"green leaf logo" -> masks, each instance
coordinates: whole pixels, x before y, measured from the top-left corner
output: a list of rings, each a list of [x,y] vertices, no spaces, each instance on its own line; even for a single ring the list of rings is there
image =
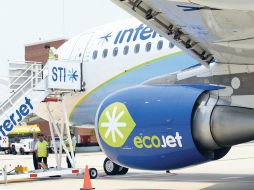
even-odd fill
[[[136,124],[128,111],[128,110],[124,104],[119,102],[115,102],[107,107],[106,108],[102,113],[99,119],[99,133],[104,142],[110,146],[115,147],[119,147],[123,146],[126,141],[133,130],[135,128]]]

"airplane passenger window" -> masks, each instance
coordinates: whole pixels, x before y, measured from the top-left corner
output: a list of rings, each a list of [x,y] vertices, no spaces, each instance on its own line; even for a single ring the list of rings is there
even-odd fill
[[[93,53],[92,58],[95,59],[97,58],[98,52],[96,49]]]
[[[107,57],[108,53],[108,49],[104,49],[103,52],[102,57],[105,58]]]
[[[137,53],[135,54],[139,53],[140,48],[140,44],[136,44],[134,48],[134,53]]]
[[[115,47],[113,50],[113,55],[114,57],[117,56],[118,52],[118,47]]]
[[[148,53],[151,49],[151,44],[152,46],[151,42],[148,42],[146,45],[146,50]]]
[[[124,48],[123,53],[125,55],[127,55],[129,50],[129,46],[127,44]]]
[[[173,48],[174,46],[175,45],[171,42],[169,42],[169,48]]]
[[[160,50],[163,48],[163,41],[161,40],[159,41],[158,41],[157,45],[157,49]]]

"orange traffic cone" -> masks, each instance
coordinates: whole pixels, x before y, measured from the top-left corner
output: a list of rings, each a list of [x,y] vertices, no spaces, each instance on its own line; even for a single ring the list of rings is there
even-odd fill
[[[90,176],[87,164],[86,166],[84,176],[84,181],[83,188],[80,188],[80,190],[91,190],[96,189],[92,187]]]

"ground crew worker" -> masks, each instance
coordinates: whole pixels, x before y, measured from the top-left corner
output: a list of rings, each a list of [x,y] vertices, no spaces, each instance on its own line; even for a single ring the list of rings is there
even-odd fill
[[[76,146],[76,142],[77,144],[76,140],[76,136],[75,138],[74,134],[71,134],[72,145],[73,149],[74,156],[75,158]],[[71,156],[71,148],[68,140],[66,137],[65,141],[64,141],[70,156]],[[71,162],[70,161],[67,155],[66,156],[66,160],[68,168],[72,168]],[[74,158],[73,159],[74,161]]]
[[[38,141],[37,134],[33,134],[33,139],[34,137],[32,144],[33,158],[34,169],[36,170],[39,169],[38,166],[38,162],[36,152],[36,148],[35,150],[36,146],[36,145]]]
[[[35,148],[38,162],[38,166],[40,170],[42,164],[41,163],[43,162],[47,169],[48,166],[47,165],[48,149],[48,144],[46,140],[45,142],[43,135],[41,134],[38,135],[39,141],[37,143]]]
[[[49,59],[57,60],[58,58],[58,54],[57,56],[56,49],[55,48],[50,46],[49,44],[45,44],[44,48],[48,50],[48,59]]]

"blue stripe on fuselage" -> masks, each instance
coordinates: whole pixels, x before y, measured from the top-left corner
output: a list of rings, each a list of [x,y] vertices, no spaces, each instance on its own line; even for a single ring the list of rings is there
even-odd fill
[[[137,85],[149,79],[159,76],[179,71],[197,64],[197,62],[186,54],[179,54],[167,57],[147,64],[143,66],[125,73],[115,79],[104,85],[100,88],[94,92],[79,105],[74,111],[72,115],[72,123],[75,125],[94,124],[95,115],[101,101],[107,96],[111,93],[117,90],[128,87]]]

